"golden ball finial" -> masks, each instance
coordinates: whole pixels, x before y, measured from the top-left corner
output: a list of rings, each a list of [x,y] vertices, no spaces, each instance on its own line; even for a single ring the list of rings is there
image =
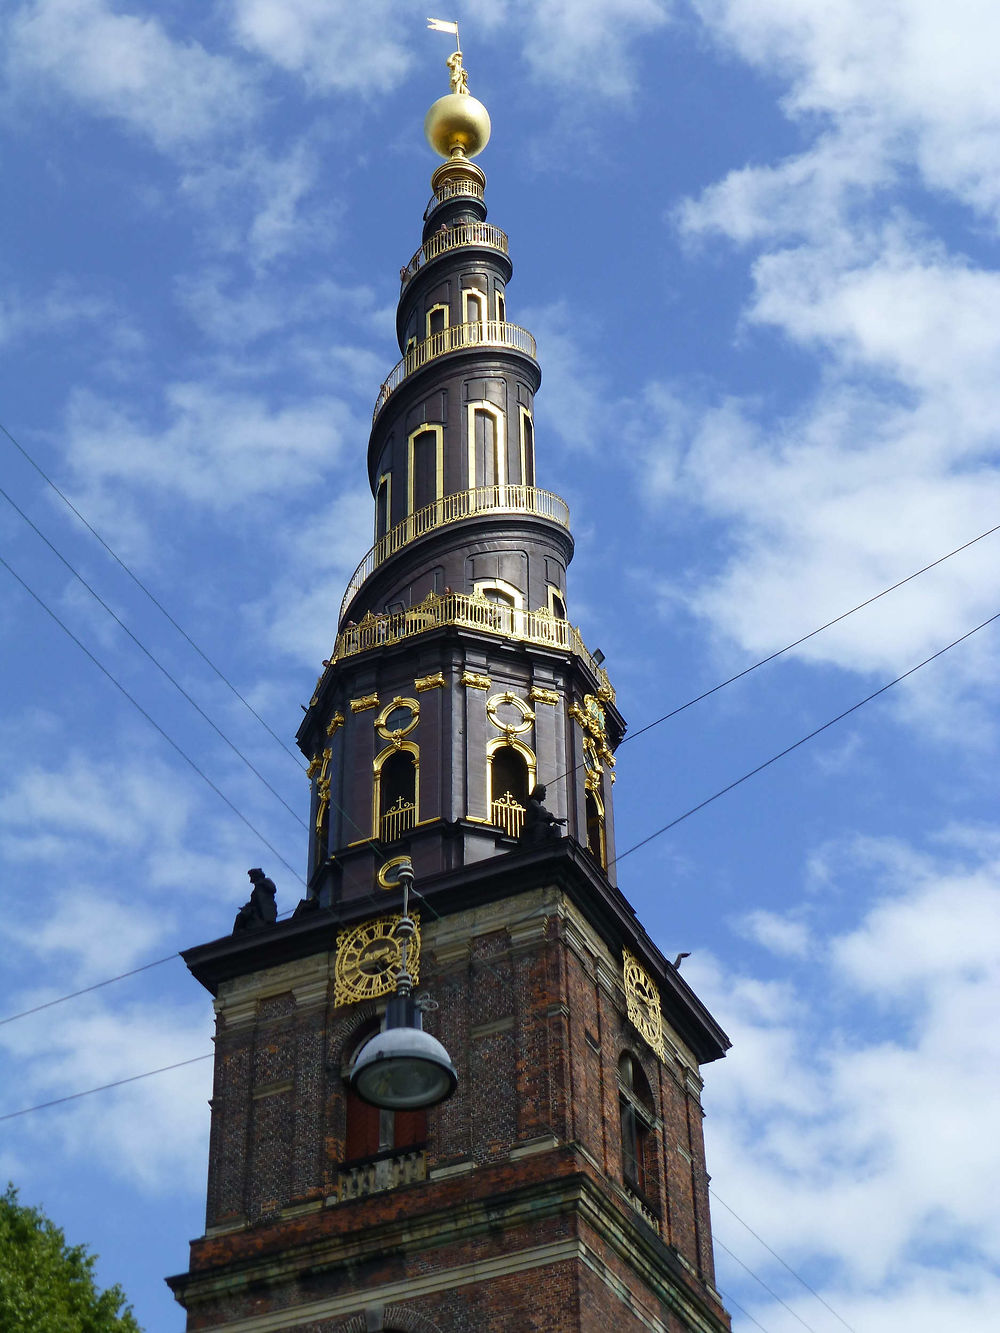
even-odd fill
[[[445,160],[458,155],[473,158],[488,144],[491,131],[490,117],[486,107],[471,94],[451,92],[435,101],[427,113],[424,126],[425,134],[430,145]]]

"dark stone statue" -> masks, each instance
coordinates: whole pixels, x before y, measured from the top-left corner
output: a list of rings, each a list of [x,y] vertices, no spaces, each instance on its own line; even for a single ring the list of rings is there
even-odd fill
[[[262,869],[254,868],[247,872],[253,886],[249,901],[241,907],[237,913],[232,934],[236,934],[273,925],[277,920],[276,895],[276,887],[273,881],[265,876]]]
[[[555,816],[545,807],[546,787],[539,783],[532,790],[528,798],[524,822],[519,838],[519,845],[532,846],[539,845],[563,837],[558,827],[565,824],[566,820]]]

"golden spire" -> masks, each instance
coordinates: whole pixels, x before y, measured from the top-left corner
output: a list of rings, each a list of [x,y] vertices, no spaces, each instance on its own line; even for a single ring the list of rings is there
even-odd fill
[[[456,48],[446,61],[449,72],[451,91],[433,103],[426,116],[424,127],[429,144],[444,159],[467,159],[476,156],[488,144],[491,128],[490,117],[485,106],[469,93],[467,72],[463,66],[457,21],[428,18],[429,29],[455,35]]]

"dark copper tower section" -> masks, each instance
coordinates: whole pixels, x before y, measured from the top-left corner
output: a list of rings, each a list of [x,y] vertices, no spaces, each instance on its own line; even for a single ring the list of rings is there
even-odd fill
[[[446,161],[435,172],[419,250],[402,270],[397,329],[401,358],[377,396],[367,456],[374,508],[373,545],[346,590],[332,649],[298,732],[312,784],[309,893],[291,918],[200,945],[183,957],[216,1002],[217,1039],[205,1235],[192,1243],[190,1272],[169,1280],[194,1333],[473,1333],[727,1333],[730,1323],[715,1289],[700,1099],[700,1066],[725,1054],[727,1037],[642,927],[614,879],[613,755],[625,729],[607,673],[573,626],[566,572],[574,550],[566,504],[537,484],[533,401],[542,379],[531,334],[507,318],[511,266],[506,235],[487,220],[483,172],[470,160],[489,137],[487,111],[468,94],[456,52],[451,93],[432,107],[427,135]],[[413,861],[418,934],[407,962],[432,1002],[424,1026],[445,1045],[460,1077],[454,1096],[428,1111],[381,1112],[358,1100],[347,1079],[358,1051],[379,1028],[392,987],[400,891],[394,867]],[[553,837],[523,837],[531,789],[544,783]]]
[[[548,806],[603,867],[613,859],[612,754],[624,730],[608,678],[567,618],[566,570],[573,551],[567,505],[536,483],[534,400],[541,376],[532,335],[508,319],[507,287],[512,271],[506,234],[487,222],[483,172],[463,155],[435,171],[420,249],[402,272],[396,331],[402,358],[378,394],[367,456],[375,512],[373,546],[345,592],[336,644],[298,734],[314,769],[310,890],[329,906],[369,893],[382,858],[406,853],[420,880],[510,850],[519,831],[529,789],[537,782],[548,783]]]

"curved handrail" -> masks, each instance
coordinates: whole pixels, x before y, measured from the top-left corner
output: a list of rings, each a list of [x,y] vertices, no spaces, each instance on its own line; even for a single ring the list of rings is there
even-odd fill
[[[569,529],[569,510],[565,501],[553,493],[525,485],[506,484],[497,486],[475,488],[442,497],[421,508],[390,528],[368,552],[355,570],[343,598],[340,615],[342,619],[349,604],[363,584],[382,563],[410,542],[437,528],[453,523],[477,513],[488,512],[525,513],[548,519]]]
[[[373,413],[373,424],[393,391],[412,373],[443,354],[471,346],[492,346],[510,348],[523,352],[535,360],[537,354],[535,340],[527,330],[505,321],[493,320],[479,320],[468,323],[448,326],[409,348],[380,387]]]
[[[467,178],[443,182],[434,193],[425,210],[424,214],[425,220],[435,207],[453,198],[469,197],[484,201],[484,188],[482,184]]]
[[[461,626],[489,634],[542,645],[570,652],[584,661],[598,680],[602,698],[614,703],[615,693],[605,670],[585,646],[578,629],[544,609],[532,612],[493,602],[482,596],[446,592],[443,596],[431,593],[420,603],[402,611],[376,615],[369,612],[359,624],[346,626],[338,636],[330,656],[331,662],[394,643],[445,625]]]
[[[433,233],[414,254],[407,265],[401,271],[401,289],[405,287],[426,263],[451,250],[466,246],[479,246],[498,250],[505,255],[509,253],[508,237],[501,229],[491,224],[479,221],[453,224]],[[457,192],[476,195],[471,189]]]

